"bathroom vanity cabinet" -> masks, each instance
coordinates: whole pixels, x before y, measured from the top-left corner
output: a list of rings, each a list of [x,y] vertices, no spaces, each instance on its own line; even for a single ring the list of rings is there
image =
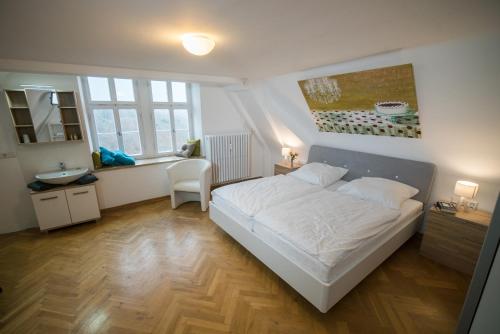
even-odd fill
[[[32,192],[31,196],[34,206],[40,230],[48,230],[79,223],[94,220],[100,218],[100,212],[94,183],[89,185],[73,185],[66,187],[57,188],[53,190],[38,192]]]

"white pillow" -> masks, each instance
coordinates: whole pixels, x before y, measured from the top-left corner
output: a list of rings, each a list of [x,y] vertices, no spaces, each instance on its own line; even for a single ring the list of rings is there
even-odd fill
[[[419,190],[403,183],[392,180],[382,178],[370,177],[363,177],[360,179],[356,179],[342,186],[338,190],[339,192],[351,195],[359,198],[376,202],[386,207],[394,209],[399,209],[404,201],[411,198],[417,194]]]
[[[309,183],[326,187],[339,180],[348,172],[348,169],[333,166],[326,164],[315,162],[304,165],[296,171],[287,174],[297,178]]]

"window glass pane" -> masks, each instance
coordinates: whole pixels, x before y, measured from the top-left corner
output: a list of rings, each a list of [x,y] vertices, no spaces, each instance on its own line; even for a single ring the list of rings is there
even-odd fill
[[[177,150],[181,150],[181,148],[185,143],[186,145],[188,138],[189,140],[189,132],[186,130],[176,130],[175,134],[176,136],[176,142]]]
[[[141,155],[142,153],[142,149],[140,139],[140,135],[138,131],[134,131],[136,132],[122,132],[122,137],[124,148],[125,153],[129,154],[130,155]]]
[[[181,149],[182,145],[186,144],[189,137],[189,122],[188,111],[185,109],[174,109],[174,120],[175,128],[176,142],[177,150]]]
[[[178,130],[189,130],[189,122],[188,111],[185,109],[175,109],[174,112],[175,129]]]
[[[187,102],[186,83],[182,82],[172,82],[172,91],[173,101],[176,102]]]
[[[88,82],[90,97],[92,101],[111,101],[108,79],[100,77],[88,77]]]
[[[118,144],[118,142],[116,134],[97,134],[99,145],[100,146],[107,148],[108,150],[115,151],[119,149]]]
[[[171,130],[170,121],[170,117],[169,110],[167,109],[154,109],[155,129],[158,130],[166,130],[170,131]]]
[[[172,139],[171,132],[169,131],[157,131],[156,134],[158,153],[163,153],[172,152]]]
[[[116,133],[116,128],[115,121],[113,113],[113,109],[94,109],[94,116],[96,129],[97,133]]]
[[[142,150],[140,137],[138,120],[137,113],[136,109],[120,109],[118,110],[122,135],[123,144],[125,153],[132,155],[138,155],[142,154]]]
[[[114,80],[117,99],[117,101],[130,102],[136,101],[135,100],[133,82],[133,80],[129,79],[121,79],[115,78]]]
[[[111,150],[115,150],[119,149],[115,122],[113,113],[113,109],[94,109],[93,111],[98,143],[99,145]]]
[[[168,109],[154,109],[154,115],[156,135],[156,140],[158,152],[159,153],[173,152],[172,143],[172,139],[170,121],[170,114]]]
[[[122,132],[131,131],[139,131],[139,127],[138,122],[137,113],[136,109],[128,108],[126,109],[119,109],[120,123]]]
[[[153,102],[168,102],[167,85],[168,84],[164,81],[151,81],[151,85]]]

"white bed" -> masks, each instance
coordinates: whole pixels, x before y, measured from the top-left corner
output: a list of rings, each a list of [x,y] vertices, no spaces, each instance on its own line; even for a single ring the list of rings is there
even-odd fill
[[[331,282],[343,274],[355,261],[368,255],[382,244],[386,235],[391,234],[406,227],[414,222],[422,213],[423,205],[421,202],[411,199],[404,202],[401,209],[401,215],[375,236],[371,238],[348,254],[333,266],[324,264],[314,257],[295,246],[285,239],[277,234],[263,223],[252,217],[246,215],[219,196],[214,196],[211,205],[230,217],[241,227],[253,233],[269,246],[294,263],[303,270],[319,281],[326,283]],[[344,181],[339,184],[346,183]]]
[[[230,235],[246,248],[322,312],[326,312],[338,301],[407,240],[417,231],[425,203],[421,200],[426,198],[429,193],[418,196],[417,200],[410,199],[404,202],[397,217],[384,221],[379,221],[375,231],[363,238],[362,242],[356,242],[355,246],[338,256],[332,257],[336,260],[331,263],[297,246],[298,244],[273,230],[274,222],[291,218],[279,212],[278,207],[289,205],[288,209],[296,209],[295,215],[300,216],[301,210],[308,211],[304,208],[300,209],[300,205],[307,202],[303,198],[322,198],[330,195],[322,188],[305,188],[298,185],[292,194],[282,195],[287,189],[275,189],[272,199],[260,199],[256,202],[250,201],[250,206],[240,205],[249,202],[248,197],[242,201],[237,200],[238,194],[236,185],[229,193],[236,196],[226,196],[229,192],[219,191],[213,193],[213,198],[210,204],[210,218]],[[407,183],[418,186],[428,192],[430,187],[424,188],[432,182],[432,177],[421,183],[416,181]],[[404,175],[416,175],[412,167],[400,174]],[[398,164],[390,160],[391,169],[397,168]],[[329,187],[334,193],[340,184]],[[308,215],[304,214],[301,221],[307,223]],[[430,175],[434,176],[434,166],[430,164],[431,170]],[[400,179],[400,175],[393,174],[393,179]],[[286,183],[284,178],[277,183],[281,185]],[[248,185],[242,185],[242,189],[249,190]],[[347,176],[348,180],[355,178],[355,175]],[[425,174],[419,178],[429,177]],[[313,161],[320,161],[317,157]]]
[[[317,280],[327,284],[331,282],[343,274],[356,260],[367,256],[380,246],[384,239],[384,236],[410,224],[422,213],[422,203],[411,199],[405,202],[401,209],[401,215],[394,220],[388,221],[387,224],[373,235],[361,240],[359,244],[352,249],[339,252],[338,258],[333,261],[325,263],[321,261],[315,256],[301,249],[268,227],[257,217],[253,224],[254,233],[264,242],[308,273]]]
[[[258,212],[274,205],[298,198],[308,194],[323,190],[321,186],[311,184],[291,176],[283,175],[260,178],[244,182],[232,184],[215,189],[211,194],[215,197],[222,198],[229,204],[240,211],[247,216],[252,217]]]
[[[274,177],[268,177],[255,180],[247,181],[249,183],[242,183],[232,184],[222,188],[218,188],[212,192],[212,198],[211,202],[216,206],[221,208],[232,217],[240,224],[251,231],[255,222],[253,218],[256,212],[281,202],[287,201],[302,197],[308,194],[322,190],[335,191],[341,186],[348,182],[340,180],[325,188],[313,186],[289,176],[282,175],[278,175]],[[287,182],[280,182],[281,188],[278,190],[288,195],[280,197],[278,201],[272,196],[262,196],[262,192],[255,192],[256,186],[249,184],[259,180],[260,189],[265,181],[272,180],[274,186],[278,177],[280,181],[286,178]],[[238,194],[249,191],[252,195],[259,194],[257,205],[254,201],[244,202]],[[290,193],[287,183],[290,179],[298,184],[295,192]],[[244,205],[247,213],[243,212],[240,205]],[[303,187],[299,187],[301,183]]]

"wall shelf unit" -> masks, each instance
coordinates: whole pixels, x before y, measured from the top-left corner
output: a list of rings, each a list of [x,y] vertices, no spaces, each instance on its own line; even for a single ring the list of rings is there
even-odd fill
[[[37,141],[35,130],[32,119],[26,95],[23,90],[6,90],[5,93],[10,111],[12,119],[16,132],[17,138],[19,143],[36,143]]]
[[[64,129],[65,137],[67,141],[76,140],[81,140],[82,138],[81,124],[78,112],[76,105],[76,99],[74,91],[62,91],[57,93],[59,104],[58,106],[61,114],[61,118]]]
[[[74,91],[56,91],[58,103],[48,107],[56,108],[53,110],[59,114],[56,118],[42,124],[39,116],[35,117],[36,113],[39,109],[32,110],[38,105],[32,102],[31,91],[7,89],[5,93],[13,124],[19,144],[30,144],[52,142],[62,142],[66,141],[79,142],[83,141],[81,123],[77,106],[77,99]],[[33,122],[35,118],[40,124]]]

